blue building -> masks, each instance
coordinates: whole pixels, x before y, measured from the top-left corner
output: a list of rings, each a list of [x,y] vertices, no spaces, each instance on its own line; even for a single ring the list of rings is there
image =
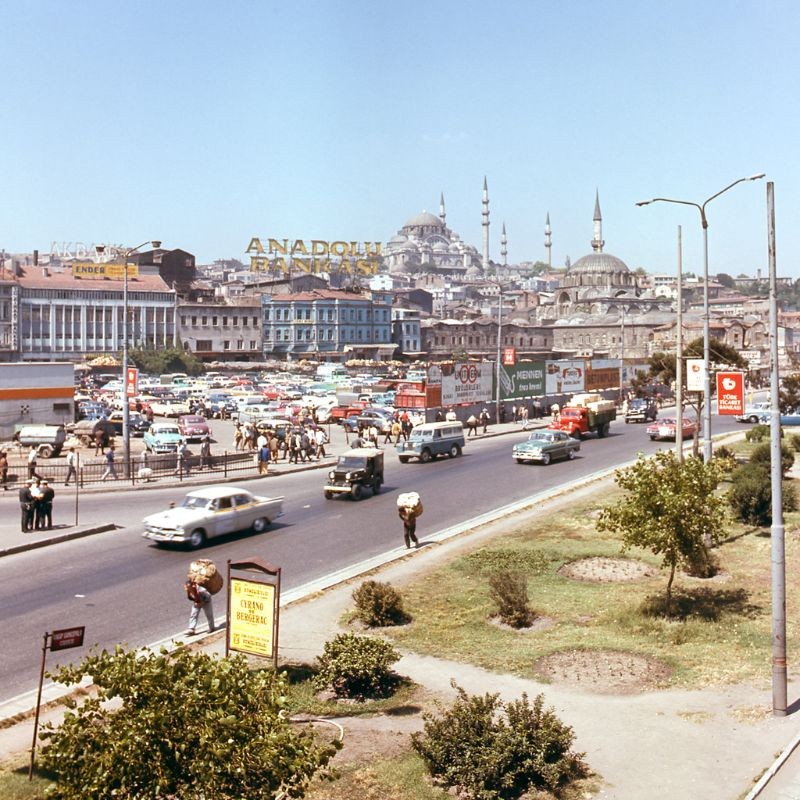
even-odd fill
[[[265,358],[316,358],[336,360],[355,358],[386,360],[391,358],[396,346],[391,340],[391,296],[387,293],[375,293],[369,298],[352,291],[322,289],[289,294],[262,295],[263,349]]]

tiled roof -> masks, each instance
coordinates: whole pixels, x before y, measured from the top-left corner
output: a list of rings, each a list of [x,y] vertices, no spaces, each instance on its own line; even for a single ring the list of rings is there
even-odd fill
[[[45,268],[28,266],[23,269],[18,279],[20,286],[27,289],[75,289],[105,291],[123,291],[124,281],[120,280],[84,278],[75,278],[70,271],[60,271],[49,268],[45,274]],[[129,291],[141,291],[164,292],[172,291],[159,274],[140,274],[135,277],[129,277],[128,284]]]
[[[308,302],[323,299],[359,301],[366,302],[368,299],[362,295],[338,290],[330,290],[320,289],[294,293],[272,295],[272,301],[291,302]]]

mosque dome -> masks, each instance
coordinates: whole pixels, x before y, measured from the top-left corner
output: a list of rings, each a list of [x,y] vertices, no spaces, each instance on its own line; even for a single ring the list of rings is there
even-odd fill
[[[572,265],[567,272],[570,274],[582,273],[603,274],[611,274],[628,273],[629,269],[625,263],[620,259],[608,253],[596,251],[581,258]]]
[[[404,228],[427,227],[435,227],[444,228],[445,226],[441,219],[433,214],[425,211],[412,217],[405,223]]]

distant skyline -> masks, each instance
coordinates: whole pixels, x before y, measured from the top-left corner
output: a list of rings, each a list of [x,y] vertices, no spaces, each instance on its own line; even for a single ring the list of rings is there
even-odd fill
[[[244,256],[250,237],[387,242],[408,219],[424,209],[438,215],[440,192],[445,196],[448,226],[469,244],[481,249],[481,193],[486,175],[490,200],[490,256],[499,263],[501,227],[506,223],[509,262],[545,260],[544,224],[550,214],[555,268],[590,252],[595,191],[599,190],[605,248],[633,269],[675,273],[678,224],[682,225],[685,271],[702,271],[702,240],[698,210],[660,203],[637,209],[635,202],[658,196],[701,202],[738,178],[765,171],[766,179],[737,186],[708,205],[710,273],[750,274],[767,269],[766,181],[775,182],[778,273],[800,279],[800,170],[798,125],[800,14],[789,0],[661,4],[634,2],[478,2],[474,0],[393,3],[172,0],[119,4],[87,0],[70,4],[57,0],[2,4],[4,125],[0,126],[0,171],[3,189],[0,250],[48,252],[52,242],[121,243],[131,246],[151,237],[195,253],[199,263]]]

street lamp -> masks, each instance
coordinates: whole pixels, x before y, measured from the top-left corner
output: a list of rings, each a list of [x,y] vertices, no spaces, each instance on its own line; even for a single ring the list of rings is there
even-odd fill
[[[711,426],[711,388],[710,365],[710,327],[709,294],[708,249],[708,222],[705,211],[706,206],[713,200],[741,182],[757,180],[764,177],[766,173],[759,173],[754,175],[740,178],[730,184],[707,199],[701,204],[690,201],[659,197],[644,201],[637,202],[636,206],[642,206],[657,202],[665,202],[693,206],[700,211],[703,234],[704,260],[703,271],[704,286],[703,297],[703,326],[704,348],[703,354],[704,368],[704,389],[705,399],[703,419],[704,425],[704,461],[708,464],[712,455]]]
[[[122,254],[123,264],[123,336],[122,378],[123,448],[123,456],[126,476],[130,475],[130,414],[129,401],[127,396],[128,350],[128,257],[144,246],[149,244],[155,249],[161,248],[161,240],[147,240],[132,248],[127,249],[117,248],[112,248],[117,255]],[[105,245],[97,245],[95,249],[98,254],[103,254],[106,249]]]

